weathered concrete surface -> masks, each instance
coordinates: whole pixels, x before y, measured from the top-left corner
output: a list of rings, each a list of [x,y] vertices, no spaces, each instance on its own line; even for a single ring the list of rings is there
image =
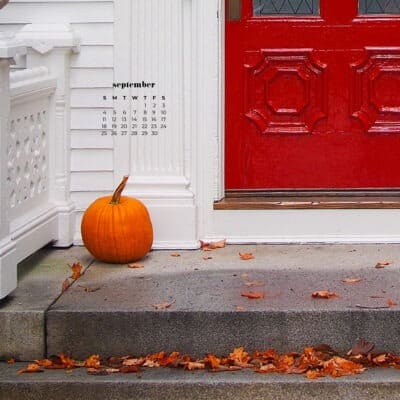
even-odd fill
[[[176,350],[196,355],[212,352],[220,355],[241,344],[250,350],[273,347],[280,351],[301,350],[304,346],[325,343],[345,352],[358,337],[363,337],[390,351],[400,352],[400,306],[388,308],[387,302],[390,298],[400,305],[400,245],[323,245],[317,246],[301,245],[251,245],[246,246],[230,246],[210,252],[194,251],[180,251],[181,257],[171,257],[170,251],[154,251],[143,261],[144,269],[131,269],[124,265],[112,265],[96,262],[91,265],[79,282],[61,296],[48,312],[47,321],[48,354],[66,352],[77,358],[83,358],[93,353],[104,355],[141,354],[164,350]],[[311,298],[311,293],[318,290],[328,290],[339,293],[340,299],[316,300]],[[250,300],[240,295],[242,291],[261,291],[266,294],[264,299]],[[239,260],[238,252],[252,252],[256,258],[248,261]],[[165,302],[174,302],[168,310],[156,310],[152,305]],[[362,277],[362,282],[346,285],[341,280],[348,277]],[[375,264],[384,260],[394,261],[383,269],[376,269]],[[261,282],[259,287],[247,287],[248,282]],[[85,291],[85,287],[96,291]],[[378,307],[370,309],[360,307]]]
[[[93,260],[84,247],[72,247],[74,248],[57,250],[49,248],[42,249],[18,265],[18,288],[10,295],[0,303],[0,359],[8,359],[12,357],[18,360],[30,360],[43,357],[45,353],[45,314],[50,305],[57,299],[61,292],[62,283],[72,273],[67,265],[79,260],[85,268]]]
[[[118,374],[106,376],[92,376],[87,374],[85,370],[75,370],[69,373],[65,371],[48,371],[36,374],[18,374],[17,370],[25,365],[15,365],[11,366],[0,364],[0,400],[46,400],[50,399],[69,400],[160,400],[207,400],[211,399],[264,400],[286,400],[290,399],[303,400],[319,399],[330,400],[400,400],[400,371],[388,369],[376,369],[367,371],[359,375],[334,379],[326,378],[311,381],[300,375],[258,374],[246,369],[233,373],[214,373],[199,371],[193,372],[169,369],[149,369],[139,374]]]

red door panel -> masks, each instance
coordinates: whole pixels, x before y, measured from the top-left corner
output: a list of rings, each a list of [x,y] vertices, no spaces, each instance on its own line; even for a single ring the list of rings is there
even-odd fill
[[[242,0],[241,20],[226,22],[226,188],[235,190],[400,188],[400,14],[358,16],[358,0],[320,0],[320,16],[271,16],[253,17],[253,0]]]

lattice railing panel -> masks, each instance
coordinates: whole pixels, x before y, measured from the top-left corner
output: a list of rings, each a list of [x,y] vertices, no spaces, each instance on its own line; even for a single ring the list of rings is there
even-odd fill
[[[359,13],[362,14],[400,14],[400,0],[359,0]]]
[[[253,0],[254,14],[255,16],[276,15],[319,15],[319,0]]]

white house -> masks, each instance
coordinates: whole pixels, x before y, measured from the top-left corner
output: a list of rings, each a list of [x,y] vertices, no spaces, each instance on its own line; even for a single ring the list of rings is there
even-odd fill
[[[397,1],[382,2],[311,0],[12,0],[0,11],[1,107],[0,111],[2,164],[1,177],[1,262],[0,279],[2,296],[15,285],[14,264],[51,240],[58,246],[81,245],[80,218],[93,199],[112,192],[124,174],[131,175],[125,194],[141,198],[150,210],[155,232],[154,248],[197,248],[200,240],[227,239],[229,243],[254,242],[280,243],[299,242],[400,242],[400,37],[400,9]],[[7,81],[8,67],[15,56],[16,65],[11,66],[11,90]],[[46,143],[38,148],[41,132]],[[38,165],[31,156],[40,157]]]

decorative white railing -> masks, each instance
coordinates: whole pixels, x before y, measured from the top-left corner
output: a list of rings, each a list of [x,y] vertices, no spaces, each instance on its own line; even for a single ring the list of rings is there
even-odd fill
[[[78,41],[68,24],[54,25],[26,25],[16,38],[0,33],[0,299],[8,295],[17,285],[17,264],[25,258],[50,242],[60,247],[71,246],[73,239],[74,206],[70,198],[69,183],[69,60],[69,55],[72,49],[78,50]],[[15,57],[26,53],[26,69],[10,73],[10,65]]]

